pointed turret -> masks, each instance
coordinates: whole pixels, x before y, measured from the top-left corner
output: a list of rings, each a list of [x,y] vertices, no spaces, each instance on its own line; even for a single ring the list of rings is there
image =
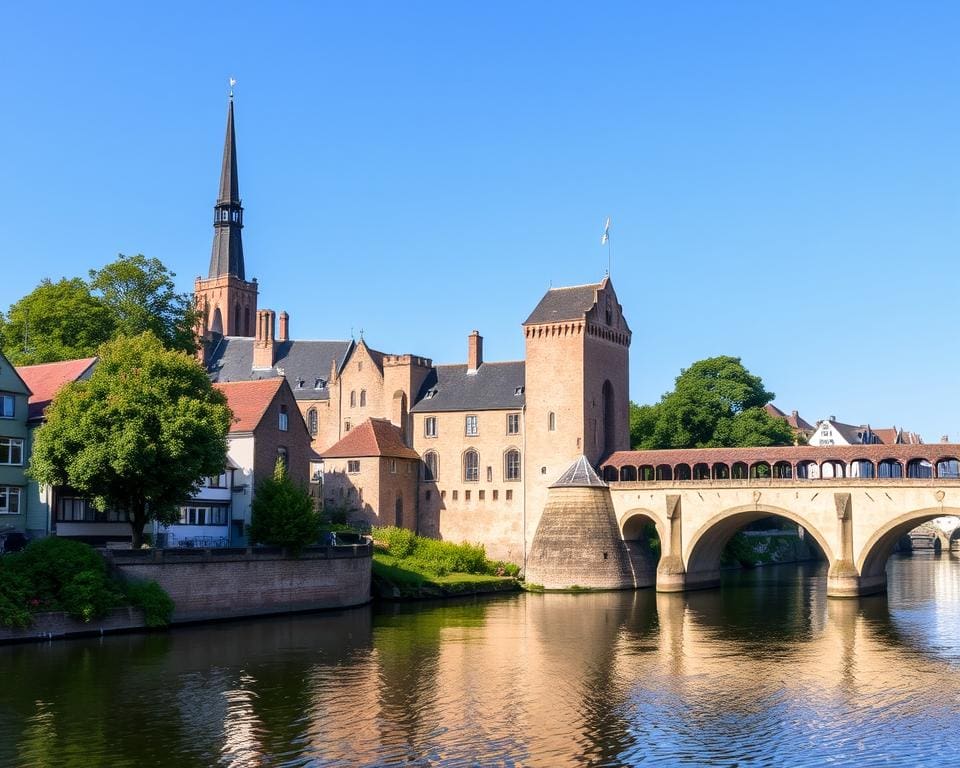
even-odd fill
[[[230,275],[245,280],[244,260],[241,233],[243,225],[243,212],[239,192],[233,97],[231,92],[228,109],[226,133],[218,198],[215,207],[214,227],[215,231],[208,278]]]

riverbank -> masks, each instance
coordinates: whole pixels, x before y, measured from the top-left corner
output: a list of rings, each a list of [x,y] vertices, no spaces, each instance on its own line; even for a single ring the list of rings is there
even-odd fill
[[[451,573],[441,576],[382,552],[375,552],[373,557],[371,587],[374,600],[399,601],[488,594],[521,590],[519,582],[515,577],[464,573]]]

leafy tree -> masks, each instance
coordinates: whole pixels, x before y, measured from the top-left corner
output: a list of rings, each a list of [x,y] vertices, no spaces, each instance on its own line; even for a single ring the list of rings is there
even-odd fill
[[[226,438],[232,417],[224,395],[212,386],[201,366],[186,353],[166,350],[152,333],[111,341],[99,348],[100,361],[89,380],[70,383],[62,389],[46,412],[47,422],[37,430],[29,473],[41,483],[55,486],[68,485],[90,498],[98,509],[125,512],[130,522],[135,548],[142,544],[144,526],[152,519],[168,525],[178,519],[178,506],[195,494],[203,478],[221,473],[225,464]]]
[[[739,358],[720,356],[696,362],[677,377],[675,389],[665,394],[657,404],[640,406],[630,403],[631,444],[640,449],[786,445],[793,443],[792,430],[784,420],[771,417],[762,407],[773,400],[775,394],[764,389],[761,378],[750,373],[742,364]]]
[[[252,503],[249,536],[253,543],[287,548],[297,553],[304,547],[316,542],[320,533],[321,517],[314,507],[314,501],[307,490],[290,479],[283,461],[278,459],[273,476],[266,478],[258,483]]]
[[[150,330],[167,348],[192,352],[197,348],[194,327],[196,316],[190,295],[176,292],[173,280],[175,274],[169,271],[159,259],[146,257],[141,254],[130,257],[120,254],[117,260],[98,270],[90,270],[90,288],[113,313],[117,335],[133,336]]]
[[[13,365],[25,365],[92,356],[100,344],[110,339],[116,331],[115,315],[102,300],[92,294],[87,284],[80,278],[55,281],[45,279],[32,291],[11,306],[5,319],[0,320],[0,337],[3,341],[3,351]]]

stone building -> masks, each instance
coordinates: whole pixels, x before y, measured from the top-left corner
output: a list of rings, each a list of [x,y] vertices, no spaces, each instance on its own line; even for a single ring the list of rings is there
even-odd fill
[[[246,283],[241,235],[242,221],[237,172],[233,104],[231,99],[216,215],[213,252],[208,278],[196,280],[196,302],[202,313],[203,358],[214,382],[285,378],[311,435],[313,450],[325,457],[325,501],[335,506],[349,503],[355,518],[376,524],[397,523],[431,536],[484,543],[490,556],[522,564],[537,527],[549,486],[581,455],[594,466],[613,451],[629,449],[628,368],[631,333],[609,276],[596,283],[548,289],[521,326],[525,341],[525,360],[490,363],[483,358],[483,339],[476,330],[467,339],[466,362],[436,366],[430,358],[415,354],[389,354],[370,347],[365,340],[294,340],[289,315],[256,308],[256,282]],[[248,307],[254,321],[246,323]]]

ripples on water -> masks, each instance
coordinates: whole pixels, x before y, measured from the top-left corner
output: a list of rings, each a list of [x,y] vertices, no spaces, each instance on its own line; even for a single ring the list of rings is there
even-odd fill
[[[0,648],[0,766],[287,766],[660,765],[777,766],[955,764],[960,720],[960,562],[955,555],[916,555],[890,561],[889,595],[854,601],[826,600],[824,566],[780,566],[727,575],[722,589],[685,595],[659,595],[651,592],[564,595],[525,595],[456,604],[403,606],[180,629],[173,632]]]

